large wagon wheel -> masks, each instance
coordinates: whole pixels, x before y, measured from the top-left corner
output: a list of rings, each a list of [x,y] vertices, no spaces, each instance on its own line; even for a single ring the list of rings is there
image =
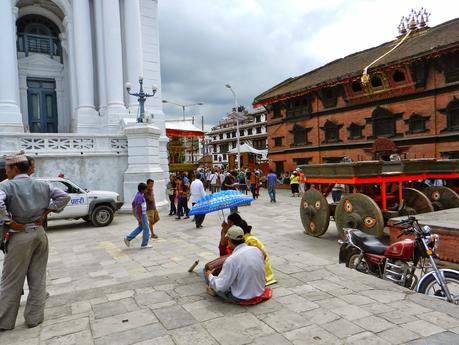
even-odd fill
[[[434,211],[434,207],[428,197],[420,191],[416,189],[412,188],[402,188],[402,196],[405,203],[405,207],[401,210],[400,215],[408,215],[425,213]]]
[[[382,213],[375,201],[363,194],[359,193],[354,193],[350,194],[345,194],[337,206],[335,213],[335,220],[337,229],[341,236],[343,235],[343,228],[351,228],[358,229],[366,233],[380,237],[383,235],[384,225],[384,221]]]
[[[433,205],[434,211],[459,207],[459,196],[456,192],[451,189],[447,187],[441,186],[430,186],[422,190],[422,194],[423,193],[429,198]]]
[[[300,214],[304,229],[305,234],[317,237],[322,236],[328,229],[330,217],[330,209],[325,197],[321,193],[321,192],[314,188],[309,188],[303,195],[300,207]]]

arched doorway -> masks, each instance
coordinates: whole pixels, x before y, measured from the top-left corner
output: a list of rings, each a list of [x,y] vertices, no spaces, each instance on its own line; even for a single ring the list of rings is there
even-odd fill
[[[57,21],[61,20],[62,12],[53,4],[54,12],[50,12],[49,8],[35,7],[19,7],[19,17],[16,22],[17,32],[17,45],[19,80],[21,111],[23,115],[23,121],[27,130],[33,133],[54,133],[67,131],[66,119],[69,119],[68,100],[68,88],[65,82],[64,60],[65,56],[61,43],[62,33],[62,23]]]

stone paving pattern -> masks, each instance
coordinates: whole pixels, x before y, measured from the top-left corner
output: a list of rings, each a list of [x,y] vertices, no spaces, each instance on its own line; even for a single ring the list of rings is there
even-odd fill
[[[384,281],[352,271],[337,264],[338,248],[336,231],[332,223],[328,232],[321,239],[304,236],[298,213],[299,198],[291,198],[286,191],[279,191],[278,204],[270,204],[264,191],[262,197],[251,206],[240,208],[241,215],[253,226],[253,234],[261,239],[269,251],[278,284],[273,286],[273,298],[259,306],[245,307],[226,304],[206,294],[204,285],[197,273],[187,273],[187,269],[197,258],[201,262],[195,271],[201,270],[204,264],[216,257],[221,221],[217,213],[206,216],[203,229],[196,229],[189,220],[176,221],[163,210],[157,232],[161,239],[153,241],[153,249],[139,250],[140,240],[134,240],[131,248],[126,248],[122,240],[123,236],[136,225],[131,215],[117,215],[111,226],[104,228],[94,228],[81,222],[61,222],[52,224],[49,231],[50,251],[48,270],[48,290],[51,295],[47,302],[45,322],[37,328],[26,329],[22,319],[23,301],[15,330],[0,333],[0,345],[79,345],[220,344],[224,345],[251,344],[459,344],[459,307],[425,297]]]

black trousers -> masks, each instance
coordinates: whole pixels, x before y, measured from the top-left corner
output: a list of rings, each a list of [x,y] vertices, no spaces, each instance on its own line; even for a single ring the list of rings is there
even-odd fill
[[[200,227],[202,224],[205,218],[205,214],[201,214],[199,215],[195,215],[195,219],[196,227]],[[192,203],[192,206],[196,205],[194,204],[196,203]]]
[[[170,205],[170,214],[176,214],[177,212],[176,206],[175,203],[175,195],[169,195]]]

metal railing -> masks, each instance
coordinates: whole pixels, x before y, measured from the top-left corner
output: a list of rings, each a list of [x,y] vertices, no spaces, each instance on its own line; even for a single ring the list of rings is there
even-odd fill
[[[59,39],[51,36],[47,36],[34,34],[19,33],[17,37],[17,52],[24,52],[26,57],[31,53],[37,53],[48,54],[52,58],[56,56],[60,57],[61,62],[62,64],[62,49],[61,44]]]

